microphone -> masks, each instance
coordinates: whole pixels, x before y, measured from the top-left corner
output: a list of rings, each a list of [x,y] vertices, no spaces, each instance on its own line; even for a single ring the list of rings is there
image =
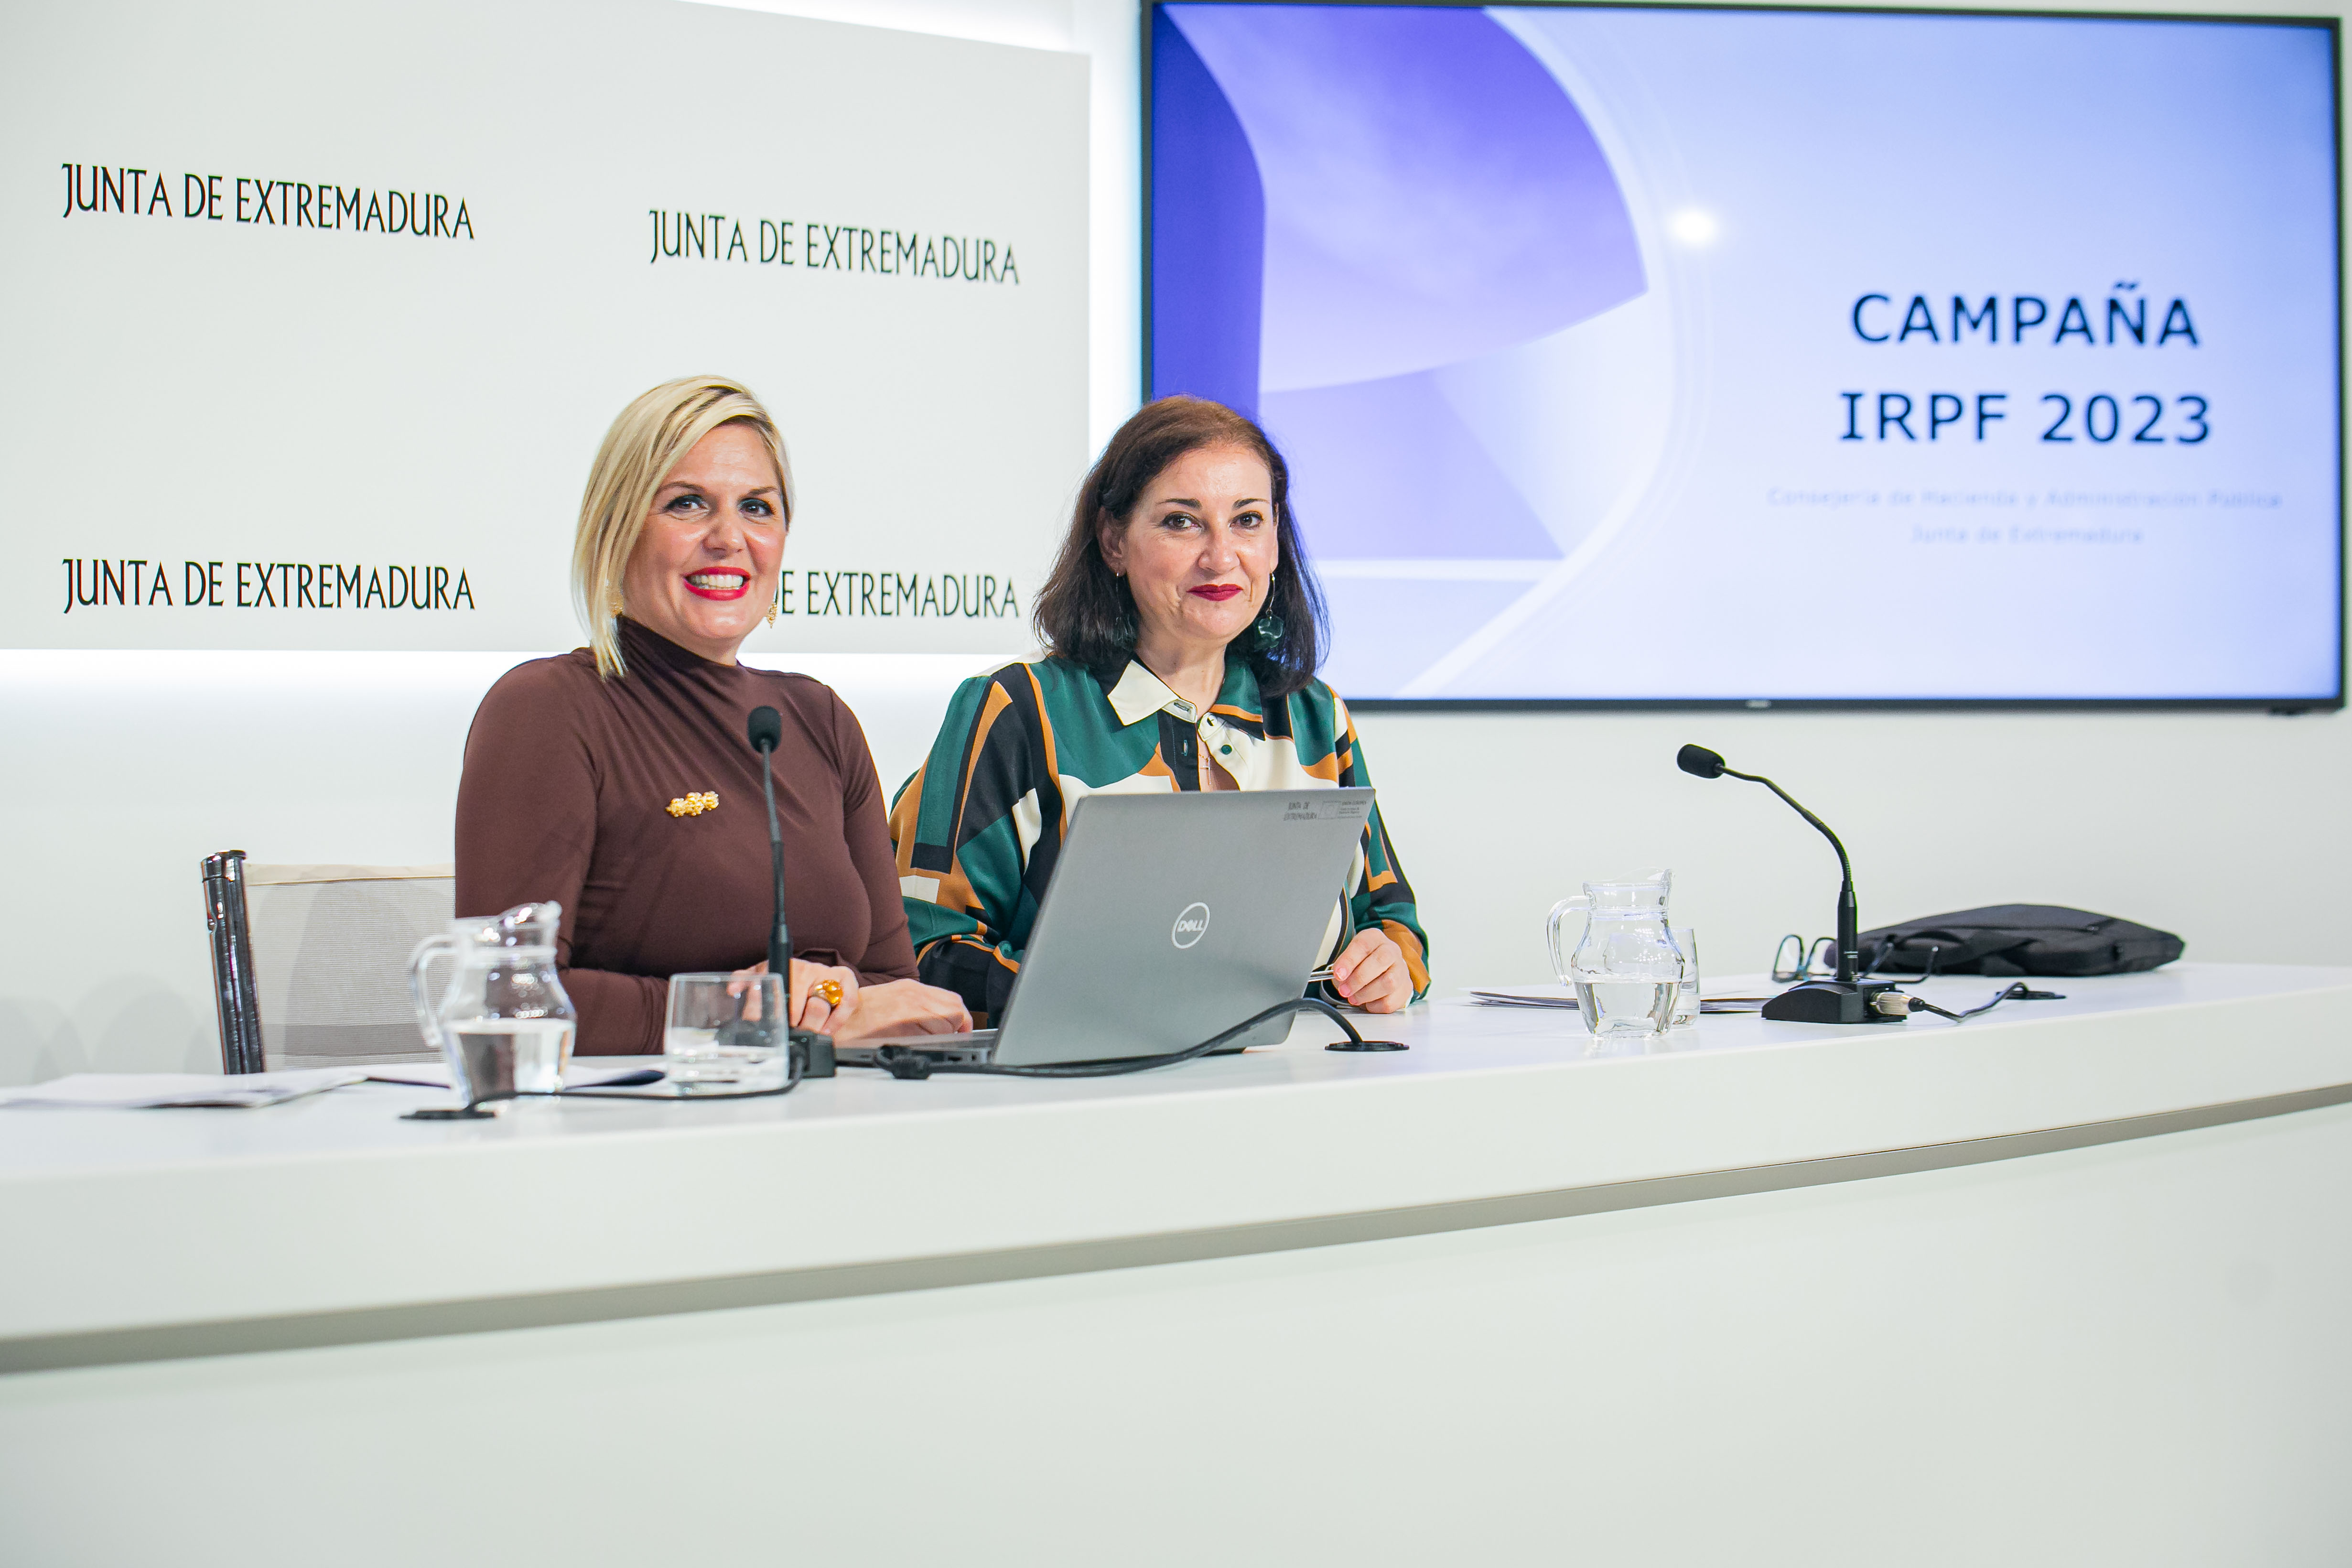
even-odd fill
[[[1685,744],[1677,752],[1676,763],[1682,771],[1702,778],[1710,779],[1721,776],[1727,770],[1727,764],[1719,753],[1695,744]]]
[[[1881,1012],[1873,998],[1895,988],[1892,983],[1864,983],[1860,977],[1857,905],[1848,852],[1829,826],[1769,778],[1730,769],[1718,752],[1695,744],[1685,744],[1677,752],[1676,763],[1683,772],[1706,780],[1727,776],[1764,784],[1827,838],[1838,856],[1842,876],[1837,913],[1838,973],[1834,981],[1808,982],[1783,992],[1766,1004],[1762,1016],[1773,1020],[1855,1024],[1901,1022],[1907,1015],[1907,1007],[1900,1014]]]
[[[761,756],[767,825],[771,848],[773,903],[768,943],[768,971],[781,978],[789,1005],[791,946],[786,909],[782,841],[774,796],[773,755],[782,737],[782,719],[775,707],[762,705],[750,712],[746,735],[752,749]],[[789,1050],[803,1060],[798,1077],[828,1078],[835,1076],[835,1058],[832,1037],[795,1026],[789,1029]]]
[[[772,756],[781,742],[782,728],[780,713],[775,708],[763,705],[751,711],[746,728],[751,747],[762,757],[762,772],[773,884],[773,906],[768,946],[770,972],[788,978],[791,950],[785,905],[782,844],[773,792]]]

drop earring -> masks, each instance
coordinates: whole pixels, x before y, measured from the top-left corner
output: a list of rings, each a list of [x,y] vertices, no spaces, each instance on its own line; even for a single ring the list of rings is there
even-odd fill
[[[772,627],[776,621],[778,614],[778,601],[782,593],[779,587],[778,596],[772,598],[766,611],[764,618],[767,625]]]
[[[1139,628],[1131,593],[1122,574],[1114,573],[1115,589],[1121,604],[1111,631],[1112,639],[1118,646],[1131,651],[1139,639]]]
[[[1267,603],[1249,629],[1251,650],[1260,653],[1270,653],[1281,644],[1286,629],[1285,622],[1273,607],[1275,577],[1270,575],[1268,580]]]

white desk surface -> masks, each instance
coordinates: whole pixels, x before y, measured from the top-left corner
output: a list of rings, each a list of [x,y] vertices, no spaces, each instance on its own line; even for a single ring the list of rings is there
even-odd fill
[[[722,1103],[520,1102],[490,1122],[413,1123],[398,1114],[447,1092],[366,1085],[265,1110],[0,1110],[0,1255],[12,1260],[0,1303],[0,1341],[644,1286],[1270,1226],[1947,1144],[2116,1121],[2352,1084],[2352,969],[2183,963],[2149,974],[2042,983],[2065,1001],[2010,1004],[1960,1026],[1922,1014],[1901,1025],[1839,1028],[1712,1015],[1653,1055],[1593,1058],[1574,1014],[1488,1007],[1449,996],[1361,1027],[1411,1043],[1402,1054],[1329,1054],[1328,1020],[1303,1019],[1285,1045],[1120,1079],[1064,1081],[946,1077],[908,1083],[859,1068],[776,1099]],[[1944,1005],[1974,1005],[2003,983],[1959,976],[1921,988]]]

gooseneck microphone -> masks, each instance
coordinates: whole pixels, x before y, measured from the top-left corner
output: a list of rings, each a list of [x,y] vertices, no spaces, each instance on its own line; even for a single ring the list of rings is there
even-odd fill
[[[791,949],[784,896],[784,875],[781,828],[774,798],[772,756],[781,742],[782,725],[778,709],[763,705],[751,711],[746,728],[751,747],[761,756],[768,832],[772,857],[773,906],[768,944],[768,960],[771,973],[788,977]]]
[[[1893,989],[1891,983],[1867,983],[1861,981],[1857,904],[1849,857],[1841,841],[1827,825],[1769,778],[1730,769],[1718,752],[1695,744],[1685,744],[1675,758],[1680,770],[1705,780],[1727,775],[1764,784],[1826,837],[1839,857],[1842,877],[1837,912],[1836,941],[1840,963],[1835,981],[1811,982],[1792,987],[1771,999],[1762,1011],[1766,1019],[1833,1023],[1901,1022],[1900,1016],[1881,1012],[1871,1002],[1875,994]]]
[[[1710,779],[1726,775],[1764,784],[1826,837],[1838,856],[1843,879],[1838,903],[1836,939],[1839,959],[1838,981],[1850,984],[1859,979],[1858,910],[1849,858],[1843,845],[1829,826],[1769,778],[1731,770],[1718,752],[1693,744],[1686,744],[1677,752],[1677,764],[1682,771],[1698,777]]]
[[[764,704],[750,712],[746,732],[751,748],[760,755],[772,863],[773,904],[768,941],[769,972],[781,977],[789,1000],[791,945],[786,908],[782,840],[774,794],[773,756],[782,739],[782,720],[777,709]],[[795,1026],[789,1030],[789,1050],[803,1060],[798,1077],[828,1078],[835,1076],[835,1058],[832,1037]]]

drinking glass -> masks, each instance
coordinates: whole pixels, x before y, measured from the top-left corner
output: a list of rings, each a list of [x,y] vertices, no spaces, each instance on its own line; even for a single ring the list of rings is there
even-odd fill
[[[1683,975],[1669,1026],[1673,1030],[1695,1026],[1700,1015],[1700,982],[1698,952],[1695,928],[1670,927],[1670,936],[1682,955],[1684,963]]]
[[[790,1039],[783,977],[769,973],[738,978],[724,973],[674,974],[668,984],[665,1037],[666,1069],[670,1081],[685,1085],[738,1081],[782,1062]]]

